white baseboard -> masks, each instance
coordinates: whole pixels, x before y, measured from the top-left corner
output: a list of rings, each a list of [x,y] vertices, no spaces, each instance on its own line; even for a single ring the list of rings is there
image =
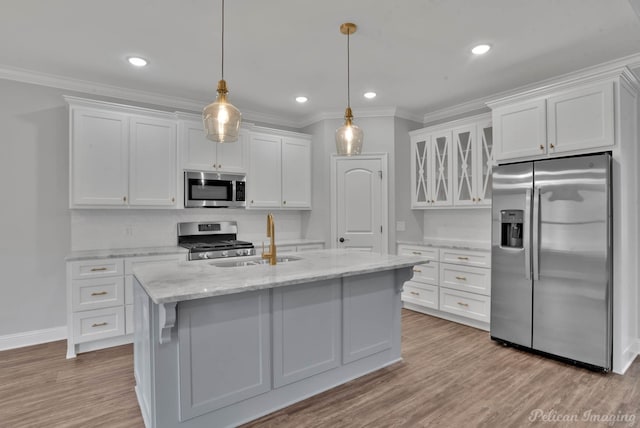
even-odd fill
[[[0,351],[35,345],[59,340],[63,340],[67,338],[67,326],[62,326],[48,329],[36,330],[0,336]]]

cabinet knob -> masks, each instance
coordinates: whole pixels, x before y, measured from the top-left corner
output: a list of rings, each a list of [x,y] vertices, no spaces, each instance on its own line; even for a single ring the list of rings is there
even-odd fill
[[[254,200],[251,200],[250,203],[253,204],[254,202]]]
[[[286,201],[287,200],[283,201],[283,205],[286,205]]]
[[[222,165],[220,164],[218,164],[218,169],[221,169],[222,167]]]
[[[175,203],[175,198],[171,198],[171,202],[174,203]]]
[[[540,150],[544,150],[544,145],[540,144],[539,148]]]
[[[125,202],[127,201],[127,197],[125,195],[123,198],[124,203]]]
[[[550,149],[551,147],[552,149],[556,147],[554,145],[552,142],[550,145]]]

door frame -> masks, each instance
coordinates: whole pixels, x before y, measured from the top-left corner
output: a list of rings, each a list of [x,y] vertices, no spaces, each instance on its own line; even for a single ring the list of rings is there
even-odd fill
[[[382,169],[381,192],[381,200],[380,202],[382,207],[381,218],[383,229],[381,245],[381,254],[388,254],[389,250],[389,222],[388,175],[388,153],[370,153],[354,156],[342,156],[335,153],[331,155],[331,200],[330,207],[331,211],[330,215],[331,219],[331,248],[337,248],[337,183],[336,176],[338,160],[380,160]]]

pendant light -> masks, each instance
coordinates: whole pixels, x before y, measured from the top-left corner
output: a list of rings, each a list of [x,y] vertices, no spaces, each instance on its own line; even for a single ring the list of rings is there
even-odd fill
[[[228,92],[226,82],[224,79],[224,0],[222,0],[222,42],[221,79],[218,83],[216,101],[210,104],[203,109],[203,122],[206,133],[206,137],[210,140],[221,143],[234,142],[238,140],[238,135],[241,118],[241,114],[239,110],[231,104],[227,102],[227,94]]]
[[[350,106],[350,43],[350,35],[356,32],[357,26],[353,23],[345,23],[340,26],[340,33],[347,35],[347,107],[345,111],[345,124],[336,130],[336,147],[338,155],[357,155],[361,153],[363,140],[363,131],[357,126],[352,123],[353,115]]]

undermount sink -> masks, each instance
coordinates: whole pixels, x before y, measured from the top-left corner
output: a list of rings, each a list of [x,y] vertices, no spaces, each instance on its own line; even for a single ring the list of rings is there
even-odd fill
[[[269,265],[269,259],[255,258],[238,258],[238,259],[219,261],[213,261],[209,263],[212,265],[218,267],[240,267],[260,265]],[[301,258],[293,256],[277,256],[276,260],[278,264],[283,263],[301,260]]]

